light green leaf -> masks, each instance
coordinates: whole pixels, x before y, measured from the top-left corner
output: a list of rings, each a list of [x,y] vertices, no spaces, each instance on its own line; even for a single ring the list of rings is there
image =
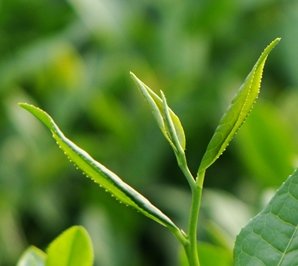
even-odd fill
[[[54,240],[49,246],[47,250],[48,256],[46,262],[46,266],[91,266],[93,263],[93,249],[91,240],[87,232],[83,227],[79,226],[73,226],[65,231]]]
[[[171,137],[171,135],[167,128],[165,124],[165,120],[166,118],[165,116],[163,103],[162,99],[145,84],[131,72],[130,74],[136,83],[142,94],[145,98],[149,104],[155,118],[162,132],[168,141],[170,142],[171,146],[173,146],[174,141]],[[183,150],[185,150],[186,143],[184,131],[181,123],[177,115],[169,108],[170,117],[174,127],[175,135],[177,136],[179,143]]]
[[[200,174],[205,172],[207,168],[213,164],[219,157],[224,151],[247,117],[253,106],[253,105],[257,98],[260,90],[262,75],[264,66],[267,58],[272,49],[275,47],[280,40],[280,38],[277,38],[269,44],[265,49],[244,82],[240,88],[238,92],[232,101],[230,106],[227,111],[222,117],[216,130],[208,145],[199,167],[198,174],[200,177]]]
[[[29,246],[31,247],[27,248],[20,258],[17,264],[17,266],[44,266],[45,264],[46,258],[46,254],[41,250],[33,246]]]
[[[298,257],[298,174],[298,170],[296,170],[279,189],[267,206],[242,229],[236,240],[234,252],[235,266],[262,266],[266,265],[275,266],[288,266],[297,265]]]
[[[127,184],[119,177],[104,166],[95,160],[86,152],[64,136],[62,132],[49,115],[41,109],[29,104],[23,103],[19,105],[31,113],[43,123],[51,132],[53,137],[56,141],[58,146],[62,149],[67,157],[80,169],[95,182],[108,191],[118,200],[128,206],[132,207],[146,216],[171,230],[180,240],[184,240],[184,235],[180,230],[169,218],[153,205],[143,196]]]

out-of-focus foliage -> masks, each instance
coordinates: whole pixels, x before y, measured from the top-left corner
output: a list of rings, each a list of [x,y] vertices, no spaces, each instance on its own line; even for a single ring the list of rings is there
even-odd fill
[[[89,266],[93,265],[93,251],[92,242],[88,233],[82,226],[72,226],[63,232],[50,243],[46,251],[43,251],[38,248],[34,246],[30,246],[22,255],[17,264],[17,266],[63,266],[67,265],[78,266]]]
[[[93,265],[93,252],[92,243],[88,234],[84,228],[80,226],[73,226],[62,233],[54,240],[50,243],[47,252],[47,256],[46,265],[50,266],[67,265],[67,264],[75,266],[89,266]]]
[[[0,252],[0,265],[14,265],[22,251],[30,244],[43,248],[61,231],[74,224],[83,224],[88,230],[94,243],[96,265],[112,266],[125,265],[174,265],[178,261],[177,254],[178,245],[169,233],[141,216],[111,200],[110,196],[86,180],[70,166],[43,128],[16,104],[20,101],[31,102],[47,110],[63,128],[68,135],[96,158],[124,177],[126,182],[134,186],[180,225],[184,227],[189,204],[189,195],[186,185],[175,164],[175,159],[150,115],[150,111],[130,79],[129,71],[136,73],[153,89],[165,91],[169,104],[182,120],[187,138],[186,152],[193,172],[197,170],[198,162],[223,111],[265,45],[277,36],[282,37],[282,42],[272,55],[265,70],[261,97],[264,101],[256,104],[256,109],[231,145],[231,149],[210,169],[205,181],[207,187],[216,188],[211,196],[206,192],[204,210],[201,217],[200,239],[228,250],[235,233],[228,226],[229,217],[223,218],[216,213],[217,204],[227,204],[219,209],[233,209],[231,216],[247,217],[259,210],[271,188],[280,184],[297,164],[298,138],[298,125],[297,114],[298,88],[297,71],[298,5],[296,1],[267,1],[205,0],[200,1],[92,0],[57,0],[33,1],[10,0],[1,2],[0,9]],[[279,149],[286,152],[282,158]]]

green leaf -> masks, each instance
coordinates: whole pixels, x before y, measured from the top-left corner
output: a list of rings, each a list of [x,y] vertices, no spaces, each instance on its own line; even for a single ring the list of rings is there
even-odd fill
[[[166,125],[166,115],[164,112],[164,107],[163,100],[145,84],[141,80],[136,77],[136,75],[131,72],[130,74],[136,83],[142,94],[145,98],[149,104],[155,118],[162,132],[171,145],[171,146],[175,145],[175,141]],[[183,150],[185,150],[186,142],[184,131],[181,123],[177,115],[169,108],[170,118],[174,128],[174,133],[177,137],[179,144]]]
[[[296,170],[279,189],[267,206],[242,229],[236,240],[234,252],[235,266],[259,266],[263,265],[278,266],[288,266],[297,265],[298,257],[298,174],[298,170]]]
[[[54,240],[49,246],[47,250],[48,255],[46,263],[46,266],[91,266],[93,263],[93,252],[92,243],[90,238],[87,232],[83,227],[79,226],[73,226],[65,231]]]
[[[47,255],[41,250],[33,246],[29,246],[31,247],[27,248],[20,258],[17,264],[17,266],[43,266],[45,265],[46,257]]]
[[[49,115],[39,108],[29,104],[23,103],[19,105],[31,113],[43,123],[51,132],[53,137],[56,141],[58,146],[62,149],[67,157],[74,163],[76,167],[80,169],[95,182],[108,191],[118,200],[128,206],[132,207],[146,216],[171,230],[180,240],[184,240],[184,235],[180,230],[169,218],[153,205],[143,196],[127,184],[119,177],[104,166],[95,160],[85,151],[79,147],[67,138],[65,136]]]
[[[207,168],[211,166],[220,156],[224,151],[247,117],[253,106],[253,105],[257,98],[260,90],[262,75],[264,66],[267,58],[272,49],[275,47],[280,40],[280,38],[277,38],[269,44],[265,49],[257,61],[253,68],[240,88],[238,92],[232,101],[230,106],[227,111],[222,117],[216,130],[208,145],[199,167],[198,174],[200,177],[200,174],[205,172]]]

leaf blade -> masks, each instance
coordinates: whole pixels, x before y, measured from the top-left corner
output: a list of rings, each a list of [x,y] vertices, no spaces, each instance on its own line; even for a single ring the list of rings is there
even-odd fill
[[[170,218],[169,218],[156,207],[147,199],[127,184],[119,177],[117,175],[95,160],[85,151],[79,147],[65,136],[51,117],[51,116],[41,109],[32,105],[25,103],[20,103],[20,106],[31,113],[49,129],[58,146],[62,149],[67,157],[80,169],[90,178],[96,183],[101,186],[115,196],[116,199],[125,204],[132,207],[144,215],[153,220],[166,227],[176,235],[182,239],[183,239],[183,235],[180,229],[174,224]]]
[[[81,226],[73,226],[61,234],[55,239],[51,242],[47,250],[48,258],[47,256],[46,266],[91,266],[93,263],[93,249],[91,240],[86,230]]]
[[[257,266],[261,265],[284,266],[297,265],[298,249],[298,168],[285,182],[278,190],[267,206],[245,226],[237,237],[234,252],[235,266],[245,265]]]
[[[254,103],[259,95],[262,76],[263,71],[266,60],[269,54],[281,39],[276,37],[263,51],[259,58],[232,101],[231,104],[226,112],[222,117],[209,143],[201,161],[198,172],[198,177],[202,173],[216,161],[224,151],[247,117],[252,108]]]

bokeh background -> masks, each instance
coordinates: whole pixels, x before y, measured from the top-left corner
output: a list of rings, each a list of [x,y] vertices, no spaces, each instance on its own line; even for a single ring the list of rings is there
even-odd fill
[[[65,134],[147,197],[182,227],[186,227],[190,196],[186,182],[177,168],[174,156],[159,130],[148,107],[128,75],[132,70],[155,91],[164,90],[170,106],[179,116],[184,126],[187,139],[187,154],[191,170],[195,173],[206,146],[224,110],[266,45],[276,37],[282,37],[282,41],[270,56],[264,73],[263,88],[255,109],[226,152],[207,173],[199,234],[199,238],[210,252],[224,252],[228,258],[224,265],[229,265],[234,239],[241,227],[264,206],[275,190],[298,164],[298,48],[298,2],[290,0],[198,0],[157,0],[9,0],[0,3],[0,266],[14,265],[23,250],[30,244],[44,249],[51,240],[71,225],[82,224],[88,229],[95,247],[96,266],[178,265],[179,248],[174,238],[163,228],[130,209],[119,204],[75,169],[56,146],[49,133],[33,117],[17,106],[17,102],[28,102],[40,106],[51,114]]]

